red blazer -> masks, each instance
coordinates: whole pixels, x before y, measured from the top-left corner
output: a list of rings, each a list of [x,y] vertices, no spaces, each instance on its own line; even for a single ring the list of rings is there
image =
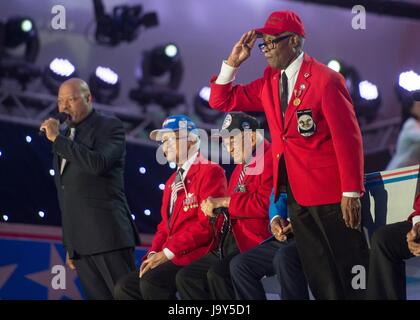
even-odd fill
[[[346,88],[344,78],[338,73],[305,54],[303,62],[293,92],[298,93],[301,86],[305,86],[300,95],[301,103],[297,106],[293,105],[294,97],[293,94],[285,114],[284,125],[280,108],[279,83],[280,71],[267,66],[262,77],[246,85],[235,85],[231,83],[224,85],[215,84],[216,76],[211,79],[211,93],[209,102],[212,108],[224,111],[238,110],[247,112],[264,111],[266,115],[272,138],[272,150],[274,158],[274,186],[276,199],[278,195],[277,184],[279,173],[279,159],[284,155],[290,185],[294,196],[298,203],[304,206],[313,206],[341,202],[342,192],[349,191],[355,191],[364,192],[363,177],[363,153],[361,132],[359,128],[350,96]],[[316,129],[312,136],[304,137],[298,131],[297,110],[311,110]]]
[[[269,215],[268,215],[270,196],[273,184],[273,177],[272,173],[273,167],[273,163],[270,143],[265,140],[263,144],[264,146],[264,153],[258,157],[250,164],[249,168],[253,168],[261,160],[264,165],[262,173],[257,175],[246,175],[243,181],[247,192],[235,192],[234,189],[236,188],[240,174],[243,168],[243,164],[238,164],[235,168],[232,174],[229,182],[228,193],[231,198],[229,206],[229,212],[231,219],[233,234],[240,252],[246,251],[256,246],[271,235],[269,231]]]
[[[175,202],[169,228],[168,225],[168,214],[170,202],[171,190],[171,186],[175,178],[175,171],[166,182],[163,195],[161,211],[162,220],[158,226],[150,250],[147,252],[154,251],[158,252],[167,247],[175,256],[171,261],[177,265],[187,265],[208,253],[214,247],[213,238],[213,229],[209,220],[200,209],[200,205],[203,200],[209,197],[222,197],[227,195],[227,182],[224,170],[218,165],[213,163],[199,155],[196,160],[191,166],[184,179],[187,192],[194,195],[197,208],[191,208],[184,212],[184,202],[186,195],[183,190],[179,191]],[[207,163],[202,163],[202,161],[207,161]]]
[[[420,216],[420,193],[416,196],[415,200],[414,205],[413,207],[415,211],[409,216],[408,220],[411,222],[413,217],[416,216]]]

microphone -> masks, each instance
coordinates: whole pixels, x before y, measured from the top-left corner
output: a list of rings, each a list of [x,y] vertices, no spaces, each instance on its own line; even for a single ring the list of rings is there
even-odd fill
[[[69,115],[67,113],[61,112],[51,117],[59,121],[60,125],[61,124],[66,121],[69,117]],[[44,128],[43,128],[39,130],[39,136],[45,136],[46,133]]]

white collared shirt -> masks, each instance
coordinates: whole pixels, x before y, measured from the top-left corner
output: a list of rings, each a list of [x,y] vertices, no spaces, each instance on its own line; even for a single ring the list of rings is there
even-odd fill
[[[304,56],[304,52],[302,52],[286,69],[281,71],[279,82],[281,82],[281,75],[285,71],[288,78],[288,103],[291,98],[293,93],[293,89],[296,83],[300,69],[302,65]],[[228,65],[226,60],[224,60],[219,74],[214,84],[224,85],[234,81],[237,73],[239,69]],[[360,197],[360,192],[343,192],[343,196],[348,197]]]
[[[280,78],[279,81],[281,84],[281,77],[284,71],[285,72],[288,79],[288,103],[290,102],[291,96],[292,98],[294,88],[298,77],[299,71],[302,65],[303,61],[304,53],[302,52],[285,70],[281,70]],[[281,89],[281,85],[280,83],[280,87]]]
[[[187,161],[183,163],[181,167],[183,170],[182,181],[185,178],[191,166],[195,161],[198,155],[198,151],[197,151],[188,159],[187,160]],[[179,170],[179,167],[178,168]]]

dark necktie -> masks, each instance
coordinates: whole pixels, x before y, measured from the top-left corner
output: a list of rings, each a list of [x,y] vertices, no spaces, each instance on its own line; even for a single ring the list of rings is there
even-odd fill
[[[284,115],[288,104],[288,79],[285,71],[283,71],[281,78],[281,88],[282,86],[281,95],[281,109],[284,119]]]

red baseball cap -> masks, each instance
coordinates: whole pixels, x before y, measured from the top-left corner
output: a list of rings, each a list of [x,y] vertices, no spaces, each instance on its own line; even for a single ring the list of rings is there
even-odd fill
[[[263,28],[254,29],[257,33],[262,34],[274,35],[285,32],[292,32],[301,36],[305,36],[304,26],[301,20],[297,14],[291,11],[276,11],[271,13],[266,22]]]

